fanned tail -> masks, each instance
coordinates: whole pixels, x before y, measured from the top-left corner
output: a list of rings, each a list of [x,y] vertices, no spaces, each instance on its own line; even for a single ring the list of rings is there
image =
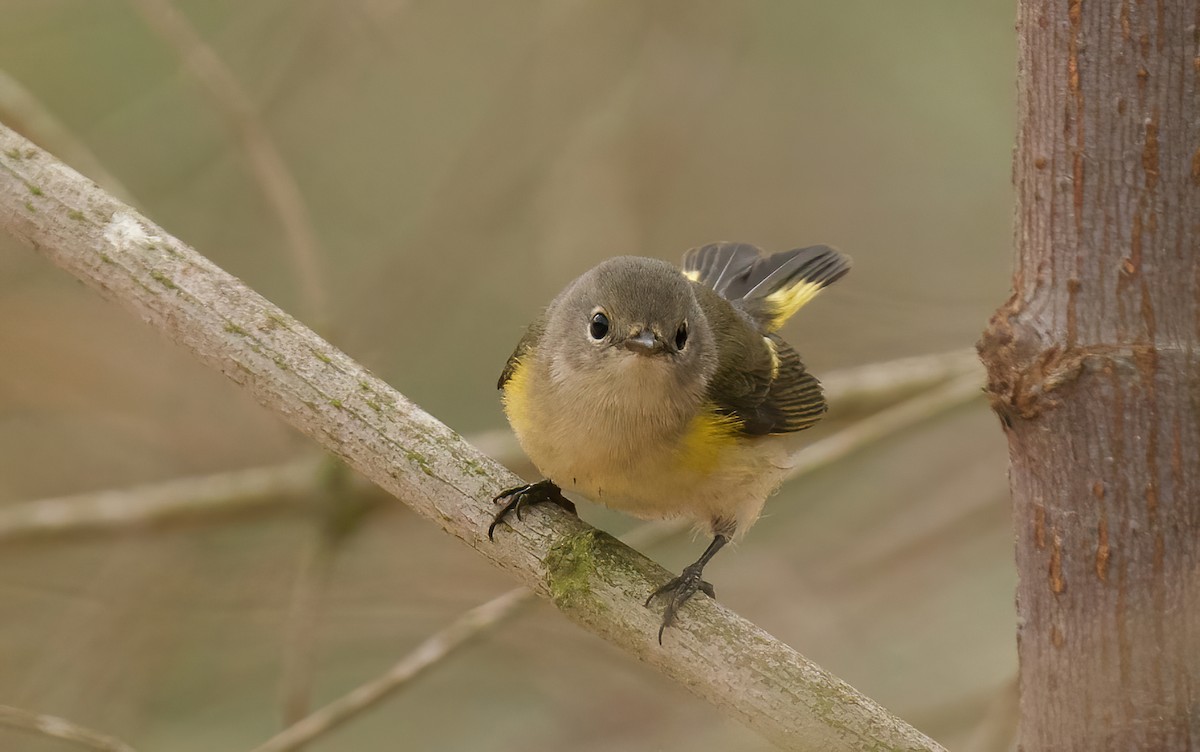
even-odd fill
[[[755,246],[744,243],[719,242],[692,249],[684,255],[683,272],[689,279],[709,287],[753,317],[767,333],[777,330],[824,287],[838,280],[849,271],[851,264],[849,257],[828,246],[821,245],[791,250],[767,256]]]

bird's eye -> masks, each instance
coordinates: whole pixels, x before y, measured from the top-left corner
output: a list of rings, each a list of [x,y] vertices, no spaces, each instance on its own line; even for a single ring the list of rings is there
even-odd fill
[[[687,343],[688,335],[687,325],[685,321],[679,327],[675,335],[675,345],[677,350],[682,350]]]
[[[602,311],[597,311],[592,315],[589,325],[589,333],[593,340],[601,340],[608,334],[610,327],[610,323],[608,318]]]

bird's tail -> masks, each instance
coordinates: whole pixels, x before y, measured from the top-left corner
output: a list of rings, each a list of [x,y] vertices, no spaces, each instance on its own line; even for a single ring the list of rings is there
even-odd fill
[[[852,259],[833,248],[821,245],[791,250],[767,256],[755,246],[743,243],[719,242],[692,249],[684,255],[683,272],[689,279],[707,286],[752,316],[768,333],[777,330],[822,289],[845,275],[850,269]]]

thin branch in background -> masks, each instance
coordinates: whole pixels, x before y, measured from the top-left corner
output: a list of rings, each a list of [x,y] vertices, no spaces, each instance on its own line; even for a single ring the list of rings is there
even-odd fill
[[[101,752],[136,752],[133,747],[120,740],[110,736],[84,727],[60,717],[38,713],[6,705],[0,705],[0,726],[16,729],[56,739],[67,741],[83,747]]]
[[[834,434],[799,451],[795,456],[791,477],[827,466],[866,444],[879,440],[908,426],[943,412],[949,408],[983,396],[982,372],[967,372],[933,390],[916,396],[864,419],[855,422]]]
[[[821,379],[826,398],[831,410],[831,418],[873,411],[961,375],[974,374],[983,384],[984,375],[983,368],[974,349],[968,348],[937,353],[912,356],[841,369],[825,374]]]
[[[427,669],[442,661],[455,650],[488,628],[497,624],[511,616],[524,604],[532,599],[532,592],[524,588],[515,588],[465,613],[449,625],[426,639],[413,651],[384,674],[360,686],[255,748],[254,752],[276,752],[293,751],[355,717],[405,686]]]
[[[283,665],[280,681],[281,717],[283,727],[289,727],[309,714],[316,670],[316,639],[322,611],[323,597],[332,567],[338,553],[347,539],[359,528],[376,505],[372,500],[374,496],[356,492],[353,475],[343,463],[333,458],[325,458],[320,476],[317,511],[320,515],[312,537],[302,552],[285,623]]]
[[[430,636],[384,674],[363,684],[284,730],[253,750],[257,752],[293,752],[372,708],[405,688],[426,670],[447,659],[457,650],[503,623],[533,601],[534,592],[519,586],[463,614],[448,626]],[[800,450],[795,456],[795,464],[788,478],[794,480],[828,466],[880,440],[982,396],[982,373],[970,373],[870,417]],[[639,549],[655,545],[688,528],[686,521],[643,523],[623,536],[621,541]]]
[[[317,627],[320,621],[322,598],[332,563],[336,555],[336,544],[331,543],[320,528],[302,550],[284,625],[282,668],[280,679],[280,717],[283,727],[289,727],[305,717],[309,713],[315,677]]]
[[[305,308],[315,321],[314,330],[323,331],[331,324],[328,301],[321,267],[319,246],[306,204],[297,182],[260,116],[252,100],[223,61],[196,32],[185,17],[167,0],[131,0],[147,24],[178,52],[188,70],[208,95],[217,109],[230,123],[254,176],[284,231],[290,256],[296,270]]]
[[[126,203],[136,204],[131,193],[117,178],[107,171],[99,159],[81,139],[19,82],[6,72],[0,69],[0,122],[4,122],[53,153],[58,154],[63,160],[90,177]]]
[[[296,500],[311,497],[318,485],[319,459],[304,459],[282,464],[173,480],[133,487],[37,500],[0,507],[0,542],[47,537],[113,532],[187,520],[294,510],[299,506]]]

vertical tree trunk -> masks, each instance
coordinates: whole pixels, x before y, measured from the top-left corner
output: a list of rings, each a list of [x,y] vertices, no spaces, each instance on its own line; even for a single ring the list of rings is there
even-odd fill
[[[1019,0],[1018,138],[1014,169],[1017,200],[1015,294],[994,316],[979,348],[989,371],[989,393],[1009,437],[1016,537],[1022,750],[1200,750],[1200,352],[1200,101],[1196,87],[1200,66],[1200,3],[1196,0]]]

